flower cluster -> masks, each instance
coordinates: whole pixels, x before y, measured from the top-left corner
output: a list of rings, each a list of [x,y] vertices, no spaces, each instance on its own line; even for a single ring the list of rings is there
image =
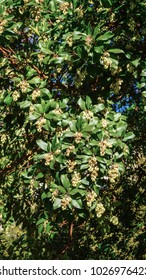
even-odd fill
[[[37,8],[36,10],[35,8],[33,12],[32,10],[32,15],[34,19],[35,22],[38,22],[39,21],[41,17],[40,10]]]
[[[102,7],[98,8],[95,10],[99,13],[103,11],[105,9]]]
[[[35,213],[36,212],[38,207],[37,203],[31,203],[30,210],[31,208],[31,213]]]
[[[36,123],[38,133],[39,132],[43,131],[42,130],[43,125],[47,124],[46,123],[46,119],[42,117],[40,118],[39,119]]]
[[[115,21],[115,13],[111,13],[109,18],[111,23],[114,23]]]
[[[83,82],[87,74],[87,70],[86,69],[82,71],[79,69],[77,71],[77,76],[75,80],[75,84],[76,88],[78,88],[83,85]]]
[[[116,180],[119,176],[119,165],[117,164],[113,164],[111,168],[108,172],[110,183],[114,183],[113,184],[117,181]]]
[[[29,114],[33,114],[35,109],[34,105],[31,104],[29,108]]]
[[[134,72],[134,66],[133,65],[128,63],[127,66],[127,71],[130,73]]]
[[[44,54],[40,53],[38,55],[38,61],[41,63],[43,60],[45,56]]]
[[[36,4],[43,4],[44,0],[35,0]]]
[[[4,144],[5,143],[7,139],[7,135],[4,133],[3,133],[0,138],[1,139],[1,143]]]
[[[83,136],[81,132],[77,132],[74,134],[75,142],[75,143],[79,143],[81,140],[82,136]]]
[[[127,145],[125,144],[123,149],[123,153],[124,152],[127,154],[129,154],[129,149]]]
[[[67,38],[66,41],[69,46],[72,47],[73,43],[73,38],[71,36]]]
[[[22,224],[20,224],[17,226],[15,222],[14,222],[10,224],[6,227],[5,231],[5,235],[8,241],[10,239],[12,241],[13,241],[24,234],[24,231],[22,229]]]
[[[58,189],[55,189],[52,193],[52,200],[54,201],[56,197],[57,197],[59,193]]]
[[[110,68],[112,64],[112,59],[111,61],[110,54],[107,52],[103,52],[105,53],[101,56],[100,61],[100,62],[103,66],[105,70],[106,69]]]
[[[59,8],[63,13],[65,16],[68,12],[69,7],[70,9],[70,3],[69,2],[65,2],[61,4],[60,3]]]
[[[57,128],[56,126],[56,133],[58,136],[59,137],[63,134],[63,130],[62,127],[58,126]]]
[[[92,203],[96,200],[97,194],[96,195],[95,191],[91,190],[93,191],[88,192],[87,197],[86,195],[87,206],[90,207],[91,207]]]
[[[50,186],[54,180],[54,179],[52,175],[49,174],[51,173],[47,173],[45,182],[44,183],[44,188],[47,189],[48,189],[48,185],[50,188]],[[52,191],[51,188],[50,191]]]
[[[34,186],[34,184],[35,180],[33,179],[31,179],[30,182],[30,188],[33,188]]]
[[[81,176],[79,172],[75,171],[72,176],[71,183],[72,181],[72,186],[75,187],[79,184],[81,180]]]
[[[17,101],[19,99],[20,95],[20,93],[16,90],[12,93],[13,101]]]
[[[14,180],[14,177],[11,175],[10,174],[7,178],[7,185],[10,186],[11,186]]]
[[[95,182],[98,175],[98,171],[99,169],[97,165],[97,161],[95,156],[93,156],[88,162],[89,167],[88,170],[90,173],[91,179],[94,183]]]
[[[83,112],[83,116],[87,119],[89,120],[93,118],[93,112],[89,111],[91,110],[86,110],[84,111]]]
[[[35,89],[32,93],[32,100],[36,100],[36,98],[40,96],[41,92],[39,89]]]
[[[123,82],[123,80],[119,78],[117,78],[115,82],[110,85],[110,88],[114,90],[115,94],[118,94],[121,88],[121,86]]]
[[[7,23],[7,20],[4,20],[0,21],[0,33],[1,35],[4,31],[5,27]]]
[[[59,73],[62,71],[62,68],[57,66],[56,68],[56,72]]]
[[[76,165],[76,162],[73,160],[68,160],[67,163],[68,172],[71,173],[72,173]]]
[[[101,122],[102,127],[105,128],[107,127],[108,123],[109,122],[105,119],[102,119]]]
[[[104,140],[99,143],[100,151],[100,155],[103,156],[105,155],[106,147],[107,149],[108,144],[107,140]]]
[[[21,6],[20,8],[19,6],[19,12],[22,16],[24,14],[25,10],[25,6]],[[23,4],[27,4],[28,0],[24,0],[27,2],[25,3]]]
[[[85,41],[85,45],[89,47],[91,47],[93,39],[92,38],[90,35],[87,35]]]
[[[62,114],[64,112],[59,108],[57,108],[53,110],[53,113],[58,114]]]
[[[72,145],[68,147],[66,151],[66,156],[68,156],[75,150],[75,146]]]
[[[66,210],[66,209],[71,201],[71,197],[67,195],[64,195],[66,196],[62,198],[61,203],[62,210]]]
[[[69,131],[69,128],[68,127],[64,129],[60,126],[56,127],[56,134],[59,136],[57,137],[61,137],[66,131]],[[58,114],[60,114],[59,112]]]
[[[36,180],[32,179],[30,181],[30,190],[29,188],[30,192],[32,198],[33,197],[35,193],[35,190],[34,185],[35,181]]]
[[[57,150],[53,153],[56,155],[58,155],[62,152],[61,151],[60,149],[55,149]]]
[[[135,22],[133,18],[130,18],[128,25],[131,31],[134,31],[136,27],[136,26]]]
[[[45,161],[45,165],[47,165],[47,166],[51,164],[49,163],[53,160],[53,156],[52,152],[49,153],[44,155]]]
[[[112,77],[113,76],[120,73],[122,70],[122,68],[117,65],[113,65],[110,69]]]
[[[105,211],[105,208],[101,202],[99,203],[98,203],[95,209],[96,215],[99,219]]]
[[[18,85],[23,93],[24,93],[28,90],[29,84],[26,80],[22,80],[24,81],[21,81]]]
[[[84,15],[84,9],[83,11],[81,4],[79,7],[75,9],[75,12],[79,15],[77,16],[82,18]]]
[[[118,217],[114,216],[112,216],[110,220],[110,222],[114,225],[118,225],[119,222]]]

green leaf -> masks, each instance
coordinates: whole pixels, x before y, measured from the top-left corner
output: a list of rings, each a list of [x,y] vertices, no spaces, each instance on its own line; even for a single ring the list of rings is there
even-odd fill
[[[95,47],[94,49],[96,53],[102,54],[103,52],[103,46],[97,46],[99,47]]]
[[[126,133],[126,134],[123,139],[123,141],[127,141],[134,138],[135,136],[133,132],[130,132]]]
[[[66,189],[68,189],[70,185],[70,182],[67,176],[67,174],[62,174],[61,177],[61,181],[63,185],[65,188]]]
[[[82,129],[83,118],[80,116],[77,118],[76,126],[78,130],[79,131],[83,130]]]
[[[25,108],[30,107],[31,103],[30,101],[26,100],[22,102],[20,102],[20,108]]]
[[[28,120],[32,121],[38,119],[40,116],[37,114],[31,114],[28,116]]]
[[[55,210],[61,207],[61,199],[57,198],[54,200],[53,206],[54,210]]]
[[[77,103],[80,107],[82,110],[86,110],[86,106],[85,103],[82,98],[79,98],[78,102]]]
[[[56,5],[55,1],[51,0],[53,1],[50,1],[49,5],[52,12],[54,12],[56,10],[56,6],[55,3]]]
[[[146,91],[143,91],[142,93],[143,99],[146,98]]]
[[[74,207],[78,209],[82,209],[82,200],[80,199],[76,200],[72,200],[71,203]]]
[[[51,120],[58,121],[62,119],[62,115],[60,114],[56,114],[53,112],[51,112],[45,115],[46,119]]]
[[[143,69],[141,73],[141,76],[146,77],[146,69]]]
[[[81,180],[81,183],[84,185],[89,186],[89,182],[90,181],[86,180],[86,178],[85,178]]]
[[[41,79],[39,77],[35,77],[28,81],[29,83],[30,84],[35,84],[35,85],[39,83],[41,83]]]
[[[99,104],[94,106],[94,109],[92,111],[96,113],[102,111],[104,108],[105,110],[105,105],[102,103]]]
[[[47,196],[47,195],[44,191],[41,196],[41,199],[44,200]]]
[[[112,138],[111,137],[108,141],[109,144],[114,145],[118,144],[116,139]]]
[[[48,222],[46,226],[46,232],[49,233],[51,231],[52,227],[50,222]]]
[[[139,58],[137,59],[136,59],[130,62],[136,67],[138,67],[138,66],[140,62],[140,58]]]
[[[109,5],[110,8],[112,5],[112,1],[111,0],[107,0],[107,1]]]
[[[64,137],[73,137],[74,135],[74,133],[70,131],[66,131],[63,136]]]
[[[116,130],[116,135],[115,136],[121,137],[123,132],[126,130],[127,126],[128,125],[124,122],[121,122],[118,126]]]
[[[74,195],[78,193],[79,191],[78,187],[77,189],[76,187],[74,190],[73,188],[70,192],[70,195]]]
[[[81,164],[80,166],[80,170],[88,169],[89,167],[89,165],[87,164]]]
[[[93,139],[94,140],[89,141],[89,145],[95,147],[93,146],[97,147],[98,143],[97,141]]]
[[[83,155],[79,155],[78,154],[77,159],[81,159],[82,161],[82,163],[87,163],[90,158],[90,156]],[[92,153],[89,149],[89,151],[91,154],[92,156]]]
[[[39,37],[40,35],[38,28],[32,27],[33,26],[29,27],[33,30],[31,31],[34,31]]]
[[[40,88],[40,91],[45,94],[48,95],[50,95],[50,91],[46,88]]]
[[[56,186],[56,187],[61,193],[65,194],[66,193],[66,189],[64,187],[60,186]]]
[[[36,225],[40,225],[40,224],[44,223],[45,219],[46,218],[42,218],[38,220],[36,224]]]
[[[40,139],[38,140],[36,140],[37,145],[43,150],[46,151],[48,151],[48,144],[42,140]]]
[[[38,233],[40,234],[44,229],[44,224],[40,224],[39,228],[38,229]]]
[[[5,99],[4,98],[4,103],[8,105],[10,105],[12,103],[13,97],[12,99],[11,95],[7,95]]]
[[[114,48],[116,49],[112,49],[106,50],[110,53],[116,53],[114,54],[124,53],[124,51],[120,49],[118,49]]]
[[[52,170],[56,169],[55,168],[54,166],[55,164],[55,160],[54,160],[50,162],[50,165],[49,165]]]
[[[84,187],[84,189],[74,188],[76,189],[72,189],[69,193],[72,197],[74,194],[75,197],[81,195],[81,196],[85,196],[86,191]]]
[[[4,14],[3,13],[5,9],[3,5],[1,5],[0,8],[0,14]],[[4,2],[5,0],[1,1],[0,0],[0,4]]]
[[[118,121],[121,117],[121,113],[118,113],[114,114],[114,121]]]
[[[101,163],[106,163],[106,159],[102,157],[97,156],[97,161]]]
[[[90,125],[85,123],[82,128],[82,132],[92,132],[94,130],[95,126],[94,125]]]
[[[100,36],[95,40],[99,41],[105,41],[113,37],[115,35],[111,32],[109,31]]]
[[[65,161],[65,156],[62,154],[60,154],[60,155],[56,157],[56,162],[60,163],[64,163]]]
[[[86,96],[86,101],[87,109],[89,110],[92,104],[92,101],[90,97],[88,96]]]
[[[36,104],[35,107],[35,111],[40,114],[42,114],[46,111],[43,109],[45,109],[41,104]]]

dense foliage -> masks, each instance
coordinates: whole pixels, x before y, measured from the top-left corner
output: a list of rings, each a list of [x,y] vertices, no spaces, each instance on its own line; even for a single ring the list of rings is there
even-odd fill
[[[145,123],[144,113],[146,96],[146,20],[146,2],[137,0],[133,1],[100,0],[90,1],[74,0],[70,1],[54,0],[0,0],[0,47],[1,61],[0,82],[1,86],[0,93],[0,128],[1,146],[0,179],[1,187],[0,191],[1,227],[0,234],[1,242],[0,255],[1,259],[146,259],[146,253],[145,214],[146,210],[145,195],[145,159],[144,155]]]

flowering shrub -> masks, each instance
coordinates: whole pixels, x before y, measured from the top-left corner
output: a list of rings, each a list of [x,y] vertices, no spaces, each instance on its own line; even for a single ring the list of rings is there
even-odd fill
[[[75,248],[86,247],[86,231],[93,243],[87,255],[92,257],[97,248],[101,258],[103,257],[101,253],[105,240],[109,240],[114,235],[113,231],[121,231],[123,223],[121,211],[122,205],[124,184],[121,183],[127,171],[127,165],[131,150],[131,143],[139,139],[138,128],[130,122],[130,113],[118,112],[117,108],[124,106],[123,112],[128,107],[133,116],[137,110],[143,110],[143,101],[145,102],[145,34],[145,5],[144,1],[129,2],[125,1],[85,1],[75,0],[71,1],[45,0],[0,0],[0,36],[1,66],[0,78],[1,82],[0,97],[1,114],[0,121],[1,157],[0,167],[1,195],[0,207],[2,213],[0,217],[4,252],[9,251],[8,255],[2,252],[2,258],[19,258],[20,254],[14,250],[13,244],[24,246],[26,250],[22,258],[55,258],[59,254],[53,256],[53,245],[55,241],[61,258],[72,247],[71,257],[78,258],[75,253]],[[11,227],[19,233],[10,235],[8,245],[6,236]],[[100,249],[97,245],[97,237],[93,233],[93,228],[98,232],[100,243]],[[37,249],[37,241],[43,245],[42,256]],[[117,252],[121,237],[119,236],[115,250],[115,256],[120,256]],[[75,232],[79,232],[78,245],[74,239]],[[49,248],[49,254],[45,249],[47,244]]]

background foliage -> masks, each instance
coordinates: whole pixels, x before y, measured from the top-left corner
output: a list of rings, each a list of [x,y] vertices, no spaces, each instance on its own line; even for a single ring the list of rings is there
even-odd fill
[[[1,244],[0,255],[1,259],[145,259],[146,255],[145,214],[145,158],[144,154],[145,134],[145,118],[144,114],[146,95],[146,57],[145,53],[146,41],[146,1],[117,1],[113,0],[89,1],[74,0],[70,1],[49,0],[16,1],[8,0],[0,0],[0,41],[1,65],[0,80],[1,84],[0,97],[1,114],[0,118],[1,156],[0,170],[1,194],[0,208],[1,212]]]

